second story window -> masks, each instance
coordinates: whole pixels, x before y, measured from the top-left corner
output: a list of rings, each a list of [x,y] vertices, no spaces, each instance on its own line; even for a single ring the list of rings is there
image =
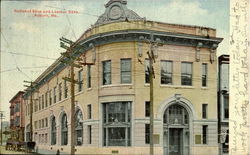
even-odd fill
[[[229,117],[229,96],[228,95],[224,95],[223,100],[223,104],[224,110],[223,115],[224,113],[224,119],[228,119]]]
[[[52,91],[50,89],[49,94],[49,105],[53,104],[52,103]]]
[[[45,95],[45,107],[49,106],[48,105],[48,92],[46,92]]]
[[[150,68],[149,64],[149,60],[147,59],[145,59],[145,83],[150,83],[149,72],[150,69],[149,66]]]
[[[92,113],[91,115],[92,111],[91,105],[90,103],[87,107],[88,111],[88,119],[91,119],[91,117]]]
[[[39,110],[41,110],[41,97],[39,97]]]
[[[172,84],[172,61],[161,61],[161,84]]]
[[[78,92],[82,91],[83,83],[83,70],[82,69],[78,71],[78,83],[79,81],[78,86]]]
[[[61,101],[62,97],[62,83],[60,83],[58,89],[59,87],[59,98],[58,96],[59,99],[57,100]]]
[[[102,62],[103,66],[103,85],[107,85],[111,84],[111,60],[107,61],[104,61]]]
[[[181,65],[181,84],[184,85],[188,86],[192,86],[192,63],[188,62],[182,62]]]
[[[131,83],[131,59],[121,59],[121,83]]]
[[[91,65],[88,65],[87,68],[87,88],[91,88]]]
[[[202,118],[205,119],[207,118],[207,106],[209,105],[205,104],[202,104]]]
[[[145,103],[145,117],[150,117],[150,103],[151,102],[147,101]]]
[[[68,96],[68,89],[67,82],[68,81],[64,80],[64,97],[67,98]]]
[[[56,103],[56,87],[54,87],[53,92],[54,99],[54,103]]]
[[[42,95],[42,109],[44,109],[44,95]]]
[[[203,63],[202,66],[202,87],[206,87],[207,85],[207,64]]]

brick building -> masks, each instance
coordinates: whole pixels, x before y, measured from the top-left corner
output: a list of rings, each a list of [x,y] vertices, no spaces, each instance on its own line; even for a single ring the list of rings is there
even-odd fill
[[[24,141],[24,134],[25,116],[25,107],[23,95],[25,93],[22,91],[20,91],[9,101],[10,105],[10,123],[11,137],[17,139],[21,141]]]
[[[160,46],[153,46],[157,58],[154,67],[155,76],[154,83],[154,124],[155,154],[174,155],[201,154],[218,154],[218,149],[217,88],[217,68],[216,49],[223,38],[217,38],[215,29],[205,27],[171,24],[146,20],[127,8],[125,0],[110,0],[105,6],[106,10],[92,27],[85,32],[75,43],[75,56],[84,58],[87,62],[94,63],[94,65],[87,65],[75,70],[75,75],[80,83],[75,86],[76,109],[75,130],[76,153],[93,154],[109,154],[113,153],[126,154],[149,154],[149,78],[147,52],[152,42],[158,42]],[[39,152],[70,152],[70,115],[71,111],[70,100],[70,84],[62,78],[69,76],[69,67],[59,61],[65,58],[60,57],[36,79],[36,93],[32,93],[33,97],[38,100],[33,105],[33,138],[37,143]],[[29,115],[29,110],[26,112],[26,133],[30,132]],[[29,100],[26,100],[26,109],[30,108]],[[31,91],[25,94],[26,98],[30,97]]]

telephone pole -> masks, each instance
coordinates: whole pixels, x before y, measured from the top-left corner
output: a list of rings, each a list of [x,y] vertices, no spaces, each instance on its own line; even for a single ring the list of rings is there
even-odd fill
[[[29,83],[30,85],[31,86],[25,85],[24,86],[28,88],[28,91],[29,89],[31,94],[30,95],[30,136],[29,141],[33,141],[33,122],[32,124],[33,120],[33,96],[32,98],[33,92],[32,92],[34,89],[34,82],[30,81],[24,81],[25,83]]]
[[[154,69],[153,64],[155,63],[155,59],[158,57],[156,49],[157,48],[160,46],[162,46],[161,42],[159,38],[156,38],[154,41],[154,37],[152,33],[150,36],[150,40],[141,36],[139,39],[142,41],[147,41],[149,45],[150,45],[149,50],[147,53],[149,60],[149,67],[147,68],[149,73],[150,91],[150,155],[154,155],[154,140],[153,142],[154,135],[153,137],[154,129],[154,84],[153,86],[155,76],[154,71]],[[139,56],[142,56],[142,53],[139,53]],[[139,61],[140,63],[140,59],[138,59]]]
[[[73,56],[74,52],[73,49],[75,45],[74,46],[73,41],[67,39],[62,37],[61,39],[60,37],[60,46],[65,49],[66,49],[66,52],[62,53],[61,53],[66,59],[67,60],[62,59],[61,62],[69,65],[70,67],[70,77],[64,77],[63,79],[70,82],[71,84],[71,140],[71,152],[70,150],[71,155],[74,155],[75,153],[75,84],[82,84],[82,82],[80,81],[75,80],[74,68],[76,67],[78,68],[82,68],[82,65],[92,65],[95,63],[86,63],[86,58],[84,54],[84,60],[81,58]],[[65,43],[69,44],[69,46],[65,45]],[[76,59],[77,63],[74,62]]]

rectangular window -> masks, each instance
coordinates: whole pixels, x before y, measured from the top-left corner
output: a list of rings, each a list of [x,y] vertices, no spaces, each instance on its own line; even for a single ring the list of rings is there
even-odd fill
[[[229,95],[224,95],[223,97],[224,111],[224,118],[227,119],[229,118]]]
[[[58,96],[59,99],[57,100],[61,101],[62,97],[62,83],[60,83],[58,89],[59,87],[59,98]]]
[[[56,103],[56,88],[55,86],[53,91],[55,92],[53,92],[54,96],[54,103]]]
[[[79,81],[78,86],[78,92],[82,91],[83,83],[83,70],[82,69],[78,71],[78,83]]]
[[[202,118],[205,119],[207,118],[207,108],[208,104],[202,104]]]
[[[92,108],[91,109],[91,105],[90,103],[87,107],[88,111],[88,119],[91,119],[91,114],[92,116],[91,112]]]
[[[192,86],[192,63],[188,62],[182,62],[181,65],[181,84],[183,85]]]
[[[46,92],[45,95],[45,107],[49,106],[48,105],[48,92]]]
[[[45,118],[45,127],[48,127],[48,118]]]
[[[92,142],[92,129],[91,125],[88,125],[88,144],[91,144]]]
[[[172,61],[161,61],[161,84],[172,84]]]
[[[42,128],[44,128],[44,119],[42,119]]]
[[[131,83],[131,59],[121,59],[121,83]]]
[[[49,94],[49,105],[53,104],[52,103],[52,91],[50,89]]]
[[[42,95],[42,109],[44,109],[44,95]]]
[[[150,142],[150,124],[145,124],[145,144],[149,144]]]
[[[202,128],[202,138],[203,144],[207,144],[207,132],[208,126],[207,125],[203,125]]]
[[[151,102],[147,101],[145,103],[145,117],[150,117],[150,103]]]
[[[150,83],[149,70],[150,70],[149,66],[150,68],[149,61],[148,59],[145,59],[145,83]]]
[[[39,110],[41,110],[41,97],[39,97]]]
[[[206,87],[207,85],[207,64],[203,63],[202,66],[202,87]]]
[[[67,98],[68,96],[68,91],[67,82],[68,81],[64,80],[64,97]]]
[[[102,62],[103,66],[103,85],[107,85],[111,84],[111,60],[107,61],[104,61]]]
[[[88,65],[87,68],[87,88],[91,88],[91,65]]]
[[[131,102],[112,102],[108,103],[104,103],[103,106],[103,131],[104,133],[103,138],[103,142],[104,146],[131,146],[130,131],[131,133]],[[122,124],[127,124],[125,125],[120,125]]]
[[[39,130],[42,126],[41,125],[41,120],[39,120]]]

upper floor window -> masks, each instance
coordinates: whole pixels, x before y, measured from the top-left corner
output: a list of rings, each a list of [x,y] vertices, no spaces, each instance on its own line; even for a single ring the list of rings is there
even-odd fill
[[[188,62],[182,62],[181,65],[181,84],[184,85],[191,86],[192,84],[192,63]]]
[[[149,74],[150,70],[149,66],[150,68],[149,61],[148,59],[145,59],[145,83],[150,83],[150,79]]]
[[[209,105],[205,104],[202,104],[202,118],[205,119],[207,118],[207,106]]]
[[[68,91],[67,82],[68,81],[64,80],[64,96],[66,99],[68,95]]]
[[[150,103],[151,102],[147,101],[145,103],[145,117],[150,117]]]
[[[111,84],[111,60],[107,60],[109,61],[104,61],[102,62],[103,66],[103,85],[107,85]]]
[[[161,61],[161,84],[172,84],[172,61]]]
[[[61,101],[62,97],[62,83],[60,83],[58,89],[59,87],[59,95],[58,100]]]
[[[83,83],[83,70],[82,69],[78,71],[78,83],[79,81],[78,86],[78,92],[82,91]]]
[[[228,119],[229,117],[229,95],[223,95],[223,101],[224,113],[223,111],[224,115],[224,119]]]
[[[91,65],[88,65],[87,68],[87,88],[91,88]]]
[[[87,104],[88,115],[88,119],[91,119],[92,112],[92,108],[90,103],[88,106]]]
[[[41,110],[41,97],[39,97],[39,110]]]
[[[52,91],[50,89],[49,94],[49,105],[53,104],[52,103]]]
[[[131,83],[131,59],[121,59],[121,83]]]
[[[203,63],[202,66],[202,87],[206,87],[207,85],[207,64]]]
[[[42,95],[42,109],[44,109],[44,95]]]
[[[45,95],[45,107],[49,106],[48,105],[48,92],[46,92]]]
[[[54,93],[53,91],[54,97],[54,103],[56,103],[56,87],[54,87]]]

